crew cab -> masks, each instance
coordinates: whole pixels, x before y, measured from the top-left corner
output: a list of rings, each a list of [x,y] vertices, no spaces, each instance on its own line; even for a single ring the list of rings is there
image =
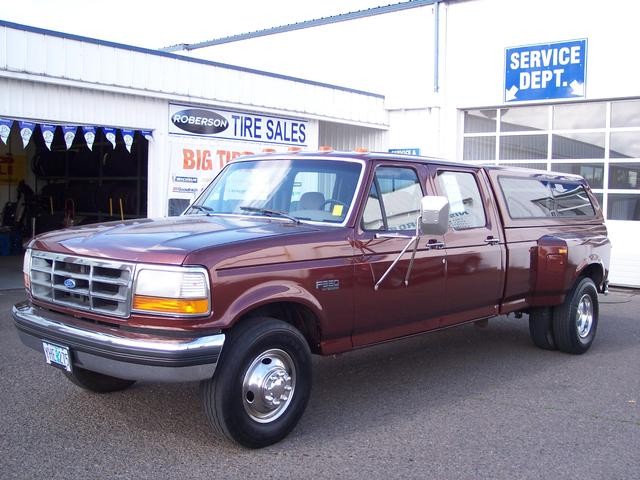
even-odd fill
[[[143,219],[75,227],[38,236],[30,242],[23,261],[27,300],[14,306],[12,316],[23,343],[43,353],[44,359],[81,388],[96,392],[123,390],[139,380],[166,382],[199,381],[203,408],[214,432],[252,449],[279,441],[293,429],[305,410],[312,386],[311,354],[332,355],[399,338],[512,313],[527,314],[532,342],[540,348],[576,354],[585,353],[594,341],[599,318],[598,293],[607,293],[610,246],[602,213],[586,182],[580,176],[515,168],[480,166],[419,157],[373,153],[299,152],[242,157],[228,164],[179,218]]]

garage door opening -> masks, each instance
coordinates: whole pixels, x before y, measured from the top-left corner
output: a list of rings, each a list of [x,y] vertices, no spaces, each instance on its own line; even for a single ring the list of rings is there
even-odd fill
[[[96,127],[93,144],[88,144],[82,127],[65,128],[55,125],[49,149],[45,142],[42,126],[36,125],[26,147],[24,147],[19,122],[14,120],[6,143],[0,142],[0,201],[3,206],[2,228],[5,233],[11,231],[14,238],[18,234],[23,242],[36,234],[70,226],[147,217],[148,141],[140,131],[133,131],[129,149],[125,142],[125,136],[121,130]],[[65,135],[72,141],[67,145]]]

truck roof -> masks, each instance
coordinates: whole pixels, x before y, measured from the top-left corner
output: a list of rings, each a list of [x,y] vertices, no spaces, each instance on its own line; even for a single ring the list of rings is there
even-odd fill
[[[321,159],[352,159],[367,162],[378,160],[385,160],[399,162],[433,164],[447,166],[470,167],[481,168],[488,171],[509,171],[514,173],[543,175],[548,178],[580,180],[585,181],[578,175],[562,172],[558,172],[514,166],[496,165],[486,165],[461,161],[446,160],[442,158],[383,152],[369,152],[328,150],[326,151],[295,151],[280,153],[264,153],[239,157],[233,161],[256,160],[271,160],[292,158]]]

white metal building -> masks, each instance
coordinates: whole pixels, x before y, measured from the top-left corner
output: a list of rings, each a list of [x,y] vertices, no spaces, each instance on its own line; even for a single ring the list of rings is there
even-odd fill
[[[611,278],[613,284],[640,287],[640,251],[635,244],[640,235],[640,68],[629,53],[640,41],[637,25],[638,8],[634,2],[613,0],[605,4],[592,0],[415,0],[326,19],[229,38],[203,42],[184,52],[202,58],[231,59],[255,68],[274,69],[290,75],[305,74],[320,81],[341,83],[384,93],[389,114],[389,148],[479,163],[513,164],[580,174],[588,179],[603,207],[613,244]],[[285,48],[297,61],[288,63],[267,54]],[[313,56],[299,54],[311,45],[317,45]]]

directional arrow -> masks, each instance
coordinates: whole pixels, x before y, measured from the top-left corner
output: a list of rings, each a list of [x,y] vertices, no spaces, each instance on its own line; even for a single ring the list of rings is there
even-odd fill
[[[506,90],[505,93],[505,97],[506,101],[511,101],[516,99],[516,95],[519,90],[514,84],[511,88]]]
[[[572,90],[572,95],[577,96],[583,97],[584,95],[584,83],[581,83],[576,80],[573,80],[570,84],[570,86]]]

